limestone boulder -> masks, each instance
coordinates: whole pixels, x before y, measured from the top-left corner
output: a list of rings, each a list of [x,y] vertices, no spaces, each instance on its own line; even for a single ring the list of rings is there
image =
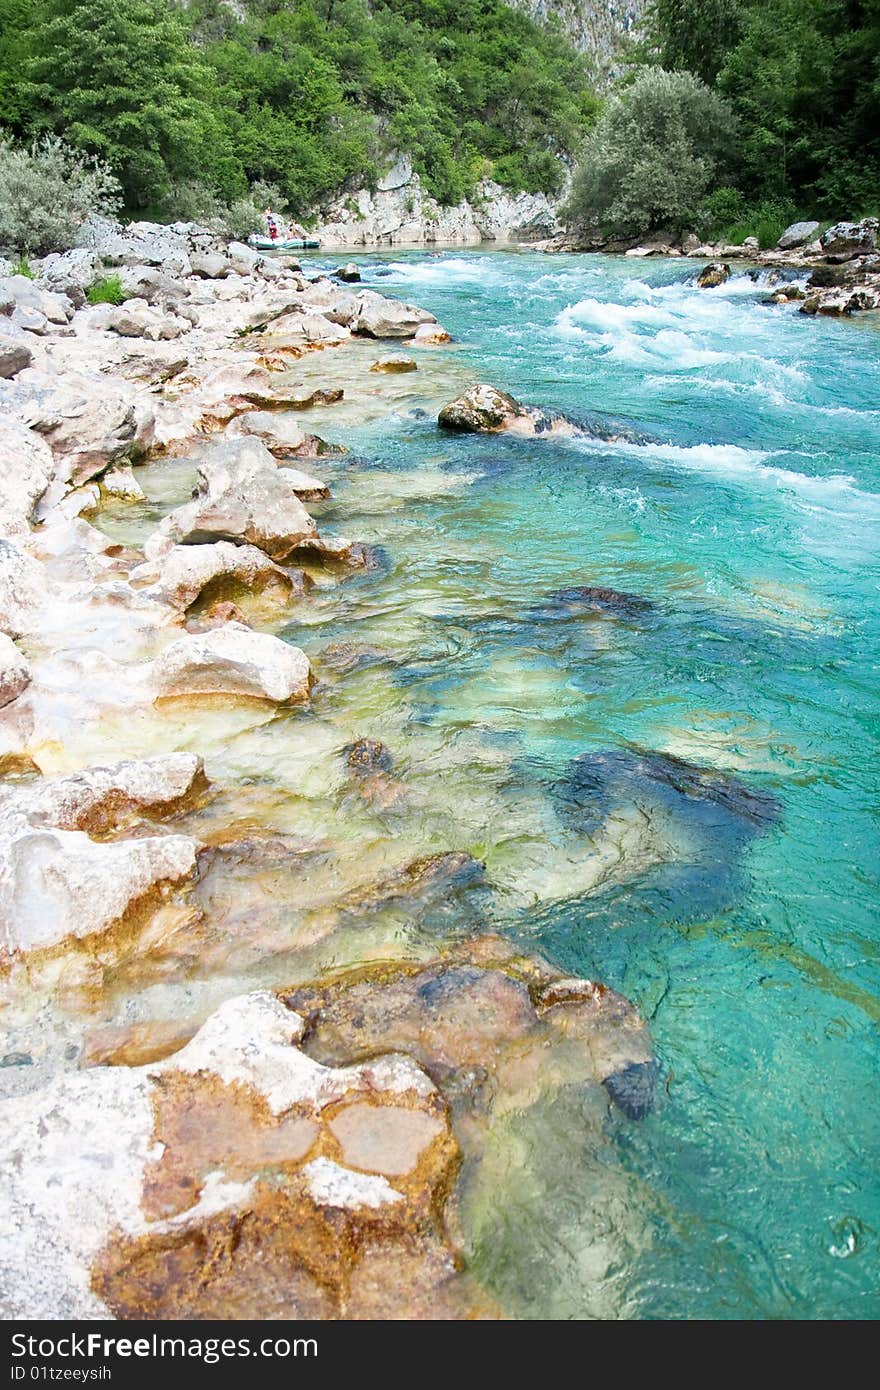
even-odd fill
[[[522,436],[570,436],[581,433],[576,426],[559,414],[524,405],[508,394],[488,384],[479,384],[469,389],[454,401],[443,407],[437,416],[440,427],[455,432],[484,433],[508,432]]]
[[[95,476],[121,458],[141,456],[152,443],[155,424],[155,412],[151,404],[122,386],[116,378],[104,373],[65,372],[63,376],[37,372],[32,369],[5,385],[0,381],[0,405],[6,405],[19,420],[42,436],[49,445],[55,458],[55,476],[66,485],[76,486]]]
[[[241,241],[233,241],[228,244],[226,254],[233,270],[240,275],[251,275],[263,259],[262,255]]]
[[[177,338],[191,326],[187,319],[175,314],[162,313],[150,307],[145,299],[130,299],[117,308],[108,316],[107,327],[122,337],[131,338],[143,338],[153,341],[165,341]]]
[[[813,240],[820,224],[814,221],[801,221],[790,225],[783,232],[777,242],[777,249],[782,250],[790,250],[804,246]]]
[[[125,501],[141,502],[146,500],[145,494],[140,484],[134,476],[130,465],[122,464],[109,470],[101,477],[101,490],[104,495]]]
[[[91,766],[72,774],[43,780],[0,795],[0,809],[14,810],[25,815],[32,826],[84,831],[92,835],[115,831],[134,818],[160,818],[191,806],[208,787],[202,759],[191,753],[174,753],[140,761],[122,761],[104,766]]]
[[[225,278],[232,273],[232,268],[227,258],[219,253],[206,252],[191,254],[190,261],[192,273],[202,279],[216,280]]]
[[[345,265],[338,267],[335,273],[337,278],[346,283],[355,283],[360,281],[362,277],[359,267],[354,262],[348,262]]]
[[[0,330],[0,377],[9,378],[14,376],[20,371],[30,366],[33,360],[33,351],[25,339]]]
[[[696,282],[699,288],[704,289],[715,288],[723,284],[730,278],[731,272],[730,266],[720,261],[713,261],[703,268],[698,275]]]
[[[48,584],[45,568],[23,549],[6,539],[0,539],[0,629],[13,637],[33,632],[48,599]]]
[[[31,676],[29,664],[12,640],[4,633],[0,632],[0,708],[8,705],[20,695],[30,682]]]
[[[867,217],[857,223],[839,222],[825,231],[820,238],[822,252],[827,255],[846,255],[853,256],[874,251],[877,247],[880,222],[876,217]]]
[[[11,299],[13,307],[31,310],[43,316],[51,324],[58,326],[66,326],[73,314],[73,306],[65,295],[57,294],[45,289],[28,277],[18,274],[0,278],[0,300]]]
[[[0,419],[0,535],[13,536],[28,532],[34,506],[49,485],[53,475],[54,463],[51,450],[43,438],[11,415],[2,415]]]
[[[358,312],[352,325],[354,333],[379,338],[412,338],[421,325],[437,323],[435,316],[423,309],[384,296],[373,291],[365,290],[358,295]]]
[[[0,941],[8,957],[57,945],[63,941],[100,935],[156,905],[167,888],[189,880],[195,869],[197,844],[191,838],[172,834],[96,842],[86,831],[102,832],[141,811],[151,816],[161,816],[185,803],[205,780],[200,760],[185,754],[139,763],[123,763],[13,790],[0,798],[0,854],[6,869],[0,880]]]
[[[229,441],[212,447],[197,466],[197,493],[192,501],[168,515],[144,549],[148,559],[155,559],[175,543],[195,544],[229,540],[256,546],[276,561],[284,559],[304,541],[316,535],[316,525],[298,498],[295,490],[264,445],[255,439]]]
[[[0,1105],[0,1165],[11,1233],[0,1292],[9,1316],[19,1318],[316,1318],[493,1316],[494,1306],[460,1269],[461,1260],[441,1215],[460,1155],[443,1098],[423,1069],[407,1057],[391,1055],[336,1069],[314,1061],[301,1048],[306,1023],[266,991],[227,1000],[180,1051],[141,1067],[101,1066],[59,1077],[46,1088]]]
[[[297,587],[301,592],[305,586],[304,578],[295,571],[293,576],[274,563],[261,550],[249,545],[237,545],[225,540],[212,544],[192,545],[176,545],[156,564],[146,563],[133,569],[129,576],[130,583],[139,588],[143,585],[142,593],[183,613],[204,595],[207,602],[213,594],[225,586],[236,585],[255,592],[274,591],[282,602],[294,589],[294,575],[298,580]]]
[[[221,695],[250,697],[280,703],[300,703],[309,699],[311,672],[308,660],[303,652],[273,636],[255,632],[237,622],[230,622],[203,634],[188,634],[168,646],[153,663],[151,681],[159,697]]]
[[[46,256],[39,265],[39,283],[53,293],[65,295],[74,302],[83,300],[84,294],[101,275],[101,264],[96,252],[88,248],[74,248],[63,253],[54,253]]]

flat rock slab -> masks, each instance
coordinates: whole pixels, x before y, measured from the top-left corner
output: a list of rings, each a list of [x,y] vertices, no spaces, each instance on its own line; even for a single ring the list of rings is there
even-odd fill
[[[204,634],[189,634],[172,643],[154,660],[150,679],[158,696],[222,695],[257,698],[279,703],[300,703],[308,700],[311,684],[310,664],[302,651],[268,634],[257,633],[237,622],[230,622]]]

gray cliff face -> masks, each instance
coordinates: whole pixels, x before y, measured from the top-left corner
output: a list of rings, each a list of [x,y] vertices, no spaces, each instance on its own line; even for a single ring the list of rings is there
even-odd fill
[[[513,6],[524,11],[539,22],[557,21],[577,49],[595,55],[601,67],[612,66],[622,38],[639,35],[647,5],[645,0],[508,0]]]

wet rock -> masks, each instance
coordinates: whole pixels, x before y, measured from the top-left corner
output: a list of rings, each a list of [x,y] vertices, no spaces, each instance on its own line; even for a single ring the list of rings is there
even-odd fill
[[[424,310],[386,297],[373,291],[365,290],[358,297],[358,312],[352,328],[355,333],[378,338],[404,338],[413,337],[421,325],[437,323],[435,316]]]
[[[169,514],[145,547],[147,559],[158,559],[175,543],[196,544],[227,540],[256,546],[277,561],[283,560],[306,541],[317,536],[315,523],[299,500],[283,469],[279,469],[268,450],[256,440],[231,440],[211,447],[199,462],[197,470],[198,484],[194,500]]]
[[[491,1314],[491,1305],[462,1273],[441,1214],[459,1155],[444,1102],[425,1072],[410,1059],[394,1055],[340,1068],[322,1066],[301,1051],[303,1022],[266,992],[228,1000],[187,1045],[168,1059],[140,1067],[100,1067],[60,1077],[46,1089],[3,1103],[0,1164],[15,1234],[1,1290],[11,1317],[284,1318],[354,1318],[373,1315],[457,1317]]]
[[[81,831],[67,831],[31,823],[25,811],[9,801],[0,808],[0,849],[5,871],[0,883],[0,948],[10,960],[23,953],[56,946],[71,938],[89,938],[123,926],[131,927],[132,919],[158,904],[164,889],[191,879],[196,865],[196,842],[184,836],[170,835],[98,843]]]
[[[370,372],[397,373],[407,373],[417,370],[417,363],[411,358],[399,354],[382,358],[373,363],[370,368]]]
[[[610,1097],[628,1118],[638,1120],[645,1118],[654,1108],[655,1094],[658,1077],[658,1069],[656,1063],[652,1061],[632,1063],[603,1079],[603,1084]]]
[[[718,812],[756,827],[767,827],[778,819],[781,807],[775,797],[761,788],[752,786],[727,773],[693,764],[668,754],[632,748],[581,754],[571,765],[568,792],[573,807],[602,814],[606,806],[622,792],[648,801],[654,793],[702,806],[712,815]]]
[[[813,221],[801,221],[790,225],[783,232],[777,242],[777,249],[782,250],[789,250],[804,246],[813,239],[819,228],[820,223]]]
[[[159,564],[148,562],[133,569],[129,577],[134,586],[147,585],[141,592],[183,613],[201,597],[210,598],[211,593],[228,581],[254,592],[276,591],[280,601],[286,601],[295,587],[302,593],[310,584],[301,572],[288,573],[253,546],[222,541],[211,544],[175,546],[163,556]]]
[[[320,662],[322,671],[330,671],[343,675],[371,666],[384,664],[394,660],[393,654],[389,649],[366,645],[342,642],[328,645],[320,652]]]
[[[355,263],[350,262],[345,265],[338,267],[335,273],[337,278],[347,283],[355,283],[361,280],[361,273],[358,267]]]
[[[571,436],[581,432],[574,424],[558,414],[523,405],[510,395],[484,383],[471,388],[461,396],[441,409],[438,416],[438,423],[443,428],[460,432],[488,433],[507,432],[527,437],[544,435]]]
[[[547,606],[551,610],[575,616],[588,613],[603,613],[628,619],[633,619],[653,611],[655,607],[651,601],[639,595],[600,586],[575,586],[557,591],[552,595]]]
[[[358,777],[369,776],[378,772],[390,772],[394,765],[394,759],[389,749],[377,739],[361,738],[347,745],[343,751],[347,768]]]
[[[483,885],[485,870],[481,863],[465,852],[448,852],[419,857],[401,866],[379,880],[353,890],[342,898],[337,905],[343,914],[355,916],[373,912],[397,903],[417,900],[423,906],[439,899],[445,903],[449,897]]]
[[[317,312],[302,312],[297,309],[277,317],[269,324],[265,336],[272,350],[277,351],[289,348],[298,349],[313,346],[317,347],[334,345],[345,341],[350,335],[350,330],[346,325],[334,322],[329,317]]]
[[[484,1131],[491,1123],[493,1109],[501,1113],[536,1101],[544,1089],[593,1081],[619,1093],[624,1111],[637,1095],[648,1113],[647,1082],[632,1082],[630,1091],[615,1079],[639,1067],[643,1076],[657,1073],[645,1024],[629,1001],[600,984],[563,975],[540,957],[522,954],[498,937],[482,936],[455,947],[425,964],[401,961],[356,967],[325,982],[301,986],[281,996],[308,1023],[304,1046],[309,1054],[328,1066],[389,1050],[405,1054],[424,1067],[451,1104],[456,1133],[467,1154],[479,1150],[485,1137],[472,1127],[476,1117]]]
[[[15,376],[18,372],[31,365],[33,358],[33,351],[26,341],[22,338],[10,336],[7,332],[0,332],[0,378],[10,378]]]
[[[176,753],[140,761],[125,761],[105,766],[92,766],[62,777],[46,779],[0,795],[0,808],[12,809],[25,815],[33,827],[45,826],[68,831],[84,831],[93,836],[115,830],[136,816],[165,817],[195,804],[208,787],[202,760],[194,754]]]
[[[724,283],[730,278],[731,272],[730,266],[720,261],[715,261],[708,264],[699,274],[696,282],[699,288],[708,289],[717,287]]]
[[[0,708],[9,704],[19,696],[31,681],[30,667],[27,661],[9,637],[0,631]]]
[[[305,410],[321,405],[331,405],[343,399],[344,391],[340,388],[316,388],[307,386],[302,383],[294,383],[263,390],[251,388],[242,393],[244,399],[264,410]]]
[[[303,652],[273,636],[255,632],[237,623],[229,623],[204,634],[188,634],[166,647],[153,664],[151,679],[159,696],[214,695],[242,696],[269,700],[275,703],[299,703],[308,700],[311,683],[310,665]]]
[[[244,437],[257,439],[277,458],[317,458],[323,452],[321,439],[305,430],[289,415],[268,411],[256,410],[238,416],[227,432],[227,438]]]
[[[383,556],[376,547],[372,547],[338,536],[315,536],[302,541],[289,555],[287,559],[304,564],[317,564],[331,569],[352,570],[381,568],[384,563]]]
[[[124,464],[107,471],[101,478],[101,489],[104,494],[124,501],[141,502],[146,500],[145,494],[140,484],[134,476],[130,466]]]

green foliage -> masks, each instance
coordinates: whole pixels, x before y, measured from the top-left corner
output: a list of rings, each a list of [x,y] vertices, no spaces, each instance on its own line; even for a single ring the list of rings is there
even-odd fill
[[[74,149],[55,136],[45,135],[26,146],[16,146],[0,132],[0,246],[28,253],[40,254],[69,247],[78,225],[91,214],[112,215],[119,206],[119,187],[104,161]]]
[[[119,305],[125,300],[126,296],[120,277],[116,275],[111,275],[97,281],[88,289],[86,297],[90,305],[95,305],[107,303],[113,305]]]
[[[756,237],[762,249],[768,249],[775,245],[784,229],[798,219],[798,209],[792,201],[767,199],[757,203],[750,203],[740,189],[727,186],[718,189],[703,199],[694,219],[694,225],[705,235],[732,245],[740,245],[749,237]]]
[[[127,206],[214,221],[234,207],[236,221],[247,215],[247,187],[268,180],[299,213],[351,183],[375,180],[391,149],[409,151],[429,190],[443,201],[454,201],[474,189],[476,168],[513,188],[554,190],[563,178],[558,156],[572,153],[596,110],[587,64],[562,37],[498,0],[254,0],[234,7],[218,0],[0,0],[0,114],[20,138],[49,130],[109,162],[122,183]]]
[[[12,274],[22,276],[29,279],[34,279],[34,273],[26,256],[20,256],[17,261],[13,264]]]
[[[637,234],[659,226],[681,228],[689,222],[718,172],[729,158],[735,134],[735,120],[727,103],[690,73],[646,68],[633,83],[611,98],[586,144],[566,211],[570,219],[583,226],[595,225],[617,234]]]
[[[803,215],[851,216],[880,209],[880,0],[655,0],[651,11],[655,52],[669,66],[688,68],[717,84],[738,115],[741,134],[736,182],[752,211],[753,224],[763,221],[767,237],[777,214],[762,215],[756,210],[768,204],[796,209]]]

